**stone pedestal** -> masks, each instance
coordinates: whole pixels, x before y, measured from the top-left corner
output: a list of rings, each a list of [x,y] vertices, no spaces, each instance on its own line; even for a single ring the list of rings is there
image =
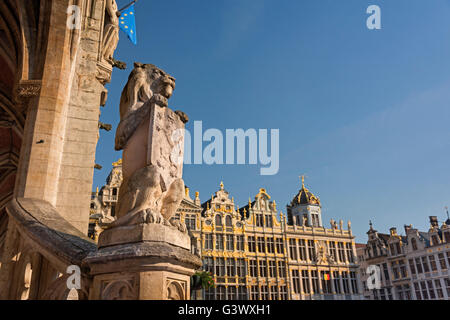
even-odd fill
[[[104,231],[99,238],[99,248],[97,252],[87,257],[84,261],[84,265],[90,268],[90,273],[93,277],[93,289],[90,294],[90,299],[113,300],[190,300],[190,278],[201,265],[201,259],[190,252],[190,239],[187,233],[181,232],[175,227],[162,224],[139,224],[139,225],[119,227]]]

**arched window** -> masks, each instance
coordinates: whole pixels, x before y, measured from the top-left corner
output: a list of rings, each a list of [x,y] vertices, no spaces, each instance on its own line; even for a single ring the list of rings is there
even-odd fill
[[[220,215],[216,215],[215,220],[216,227],[217,226],[222,226],[222,222],[221,217]]]
[[[226,218],[226,224],[227,228],[228,226],[232,226],[232,220],[231,216],[227,215]]]
[[[417,242],[415,238],[412,238],[411,243],[412,248],[415,252],[418,248],[417,245]]]

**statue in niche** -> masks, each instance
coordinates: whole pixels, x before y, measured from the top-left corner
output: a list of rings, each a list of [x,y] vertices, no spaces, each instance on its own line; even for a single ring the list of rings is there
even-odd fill
[[[186,232],[185,226],[181,225],[178,219],[172,219],[184,196],[185,190],[182,176],[184,137],[184,125],[188,120],[187,115],[180,111],[173,112],[168,106],[168,100],[171,96],[175,87],[175,79],[154,65],[148,64],[135,63],[135,68],[131,73],[122,94],[120,102],[120,122],[117,128],[115,140],[115,150],[123,150],[122,165],[123,182],[120,189],[116,215],[118,219],[111,224],[111,228],[119,226],[146,223],[158,223],[177,226],[181,231]]]
[[[119,40],[119,21],[120,13],[118,10],[117,4],[115,0],[106,0],[106,7],[105,22],[103,38],[102,54],[104,59],[114,67],[121,69],[126,69],[126,65],[124,62],[118,61],[113,58],[114,53],[117,47]]]

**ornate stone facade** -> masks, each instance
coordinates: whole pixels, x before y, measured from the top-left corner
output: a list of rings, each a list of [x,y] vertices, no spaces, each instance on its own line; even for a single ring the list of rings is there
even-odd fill
[[[96,250],[96,244],[86,237],[96,148],[99,128],[100,105],[105,103],[106,91],[104,85],[110,81],[113,63],[104,59],[106,0],[1,0],[0,5],[0,67],[2,71],[0,75],[0,299],[87,299],[92,279],[85,269],[81,270],[81,288],[74,292],[67,289],[67,267],[73,265],[81,266],[84,258],[91,252]],[[112,46],[109,52],[110,57],[116,47]],[[116,0],[107,0],[114,5]]]
[[[361,299],[359,284],[355,245],[350,223],[345,231],[342,220],[338,225],[334,220],[330,220],[330,228],[323,227],[320,200],[307,189],[304,184],[288,207],[288,216],[278,211],[276,203],[265,189],[261,189],[251,201],[240,209],[221,182],[219,189],[206,202],[201,203],[198,191],[191,199],[189,188],[185,188],[185,196],[175,216],[188,228],[191,239],[191,250],[202,257],[204,270],[212,272],[216,287],[203,293],[203,299],[231,300],[242,299],[260,300],[355,299]],[[90,230],[102,231],[95,215],[91,215]],[[99,203],[102,196],[94,192],[92,203]],[[120,167],[114,166],[114,172]]]
[[[450,300],[450,217],[440,227],[436,216],[430,216],[430,229],[426,232],[422,232],[409,225],[404,225],[405,235],[399,235],[396,228],[391,228],[389,234],[380,233],[374,229],[371,222],[370,225],[367,244],[358,249],[358,257],[361,262],[360,271],[364,297],[371,300]],[[367,268],[374,265],[380,269],[380,287],[371,287],[369,283],[375,283],[369,279],[371,275],[375,275],[372,270],[370,275]]]

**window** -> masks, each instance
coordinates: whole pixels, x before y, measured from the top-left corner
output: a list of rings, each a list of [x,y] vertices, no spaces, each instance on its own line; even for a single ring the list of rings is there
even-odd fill
[[[213,235],[211,234],[205,234],[205,249],[208,250],[212,250],[213,248]]]
[[[290,259],[292,260],[296,260],[298,259],[297,252],[296,239],[289,239],[289,245]]]
[[[283,239],[281,238],[276,238],[276,245],[277,253],[280,254],[284,254],[284,246]]]
[[[398,300],[405,300],[405,294],[404,296],[403,286],[399,285],[401,286],[396,286],[395,289],[397,293],[398,297]]]
[[[409,284],[405,284],[407,285],[404,285],[404,296],[405,300],[412,300],[411,291],[410,285]]]
[[[205,257],[203,260],[203,270],[209,272],[214,273],[213,257]]]
[[[302,282],[304,293],[309,294],[311,290],[310,291],[310,286],[308,272],[307,270],[302,270]]]
[[[388,300],[393,300],[393,297],[391,288],[387,288]]]
[[[196,228],[196,216],[194,215],[186,215],[185,218],[185,223],[188,230],[195,230]]]
[[[242,258],[238,258],[237,261],[237,273],[238,277],[245,277],[246,275],[246,267],[245,260]]]
[[[278,272],[279,272],[278,276],[281,278],[285,278],[286,276],[286,266],[284,261],[278,261]]]
[[[227,276],[232,277],[236,275],[236,264],[234,259],[230,258],[226,260],[226,262]]]
[[[445,270],[447,269],[444,253],[439,253],[438,256],[439,263],[441,268],[441,270]]]
[[[216,290],[216,294],[217,300],[225,300],[225,296],[226,288],[223,286],[217,286]]]
[[[437,296],[439,299],[443,299],[444,297],[444,296],[441,283],[440,279],[435,279],[434,281],[437,294]]]
[[[395,244],[397,252],[397,254],[401,254],[402,252],[400,244],[400,242],[396,242]]]
[[[390,249],[391,255],[394,255],[392,256],[396,255],[395,250],[394,244],[392,242],[390,245],[389,243],[389,247]]]
[[[413,250],[416,251],[418,249],[417,244],[417,240],[414,238],[412,238],[411,241],[411,245]]]
[[[314,260],[315,256],[315,248],[314,241],[312,240],[308,240],[308,250],[309,260]]]
[[[259,263],[259,272],[260,270],[259,276],[262,277],[267,277],[267,264],[265,260],[260,260],[258,261]]]
[[[419,285],[420,284],[416,282],[415,284],[414,282],[414,288],[416,296],[417,301],[418,300],[422,300],[422,297]]]
[[[220,277],[225,276],[225,262],[224,258],[216,258],[216,276]]]
[[[392,262],[392,269],[394,277],[394,279],[398,279],[400,278],[400,274],[399,270],[398,261],[394,261],[396,262]]]
[[[227,293],[227,300],[237,300],[237,288],[233,286],[228,286]]]
[[[265,216],[266,226],[268,228],[272,228],[273,226],[273,224],[272,215],[267,215]]]
[[[227,215],[225,219],[226,229],[227,232],[232,232],[232,220],[231,216]]]
[[[350,272],[350,281],[352,289],[353,294],[357,294],[359,293],[358,290],[357,279],[356,272]]]
[[[258,252],[263,253],[265,253],[265,242],[263,237],[257,237],[258,247]]]
[[[278,276],[276,274],[276,261],[271,260],[270,262],[269,260],[269,275],[270,277],[274,277]]]
[[[288,299],[287,288],[285,285],[283,286],[281,286],[280,289],[280,297],[282,300],[286,300]]]
[[[413,259],[409,259],[409,265],[411,272],[412,275],[415,275],[416,273],[416,271]]]
[[[223,235],[217,234],[216,237],[216,250],[224,250],[224,240]]]
[[[338,243],[338,247],[339,261],[341,262],[345,262],[345,259],[344,244],[341,242]]]
[[[300,288],[300,280],[299,271],[297,270],[292,270],[292,284],[294,292],[294,293],[299,294],[301,289]]]
[[[450,278],[446,278],[445,280],[444,278],[447,294],[447,296],[450,297]]]
[[[272,238],[267,238],[267,252],[270,253],[275,253],[274,239]]]
[[[386,263],[385,262],[382,266],[383,268],[384,276],[386,281],[389,281],[390,279],[390,277],[388,267]]]
[[[422,296],[424,300],[428,300],[429,299],[428,296],[427,287],[425,281],[422,281],[420,284],[422,292]]]
[[[350,290],[348,280],[349,276],[348,278],[348,273],[349,272],[346,271],[342,272],[342,274],[343,290],[345,294],[350,294]]]
[[[221,217],[218,213],[215,217],[215,221],[216,229],[220,231],[222,230],[222,222]]]
[[[245,286],[239,286],[238,289],[238,300],[246,300],[247,298],[247,290]]]
[[[434,255],[430,255],[429,258],[431,269],[433,271],[437,271],[437,266],[436,262],[435,257]]]
[[[312,270],[311,272],[312,288],[314,293],[320,293],[319,284],[318,271],[316,270]]]
[[[336,242],[332,241],[330,243],[330,254],[335,262],[338,262],[338,260],[336,248]]]
[[[255,237],[253,236],[249,236],[248,239],[248,246],[249,252],[256,252]]]
[[[406,265],[404,260],[401,260],[400,263],[400,274],[402,278],[404,278],[408,276],[406,268]]]
[[[214,300],[214,293],[215,289],[213,288],[208,288],[210,289],[205,289],[205,300]]]
[[[234,251],[234,239],[233,235],[226,235],[226,245],[227,251]]]
[[[251,296],[251,300],[259,300],[259,287],[257,286],[251,286],[251,293],[250,291]]]
[[[264,225],[264,215],[262,214],[256,214],[256,226],[259,227],[263,227]]]
[[[386,294],[384,289],[379,289],[380,296],[380,300],[386,300]]]
[[[335,290],[337,294],[341,294],[342,293],[342,289],[340,283],[340,276],[338,271],[334,271],[333,274],[333,278]]]
[[[426,273],[430,271],[428,262],[426,258],[427,257],[422,257],[422,259],[421,257],[422,261],[424,272],[426,272]]]
[[[266,286],[261,286],[261,299],[264,300],[269,300],[269,298],[268,287]]]
[[[257,277],[257,264],[256,260],[249,260],[250,270],[250,276],[253,277]]]
[[[278,288],[275,284],[274,286],[270,286],[270,292],[271,300],[278,300]]]
[[[423,273],[422,265],[419,258],[415,258],[417,273],[419,274]]]
[[[307,260],[306,245],[306,244],[304,239],[299,239],[299,249],[300,259],[301,261],[305,261]]]
[[[450,265],[450,252],[446,252],[446,254],[449,267]]]
[[[319,216],[318,214],[311,214],[312,222],[312,226],[315,227],[320,227],[320,223]]]
[[[427,283],[428,287],[428,291],[430,299],[434,300],[435,298],[436,300],[436,295],[434,289],[433,282],[430,280],[428,280]]]
[[[350,243],[346,243],[346,250],[348,259],[350,263],[354,263],[354,257],[353,253],[352,244]]]
[[[243,235],[238,235],[236,238],[237,242],[236,243],[236,247],[237,251],[243,251],[245,250],[244,237]]]

